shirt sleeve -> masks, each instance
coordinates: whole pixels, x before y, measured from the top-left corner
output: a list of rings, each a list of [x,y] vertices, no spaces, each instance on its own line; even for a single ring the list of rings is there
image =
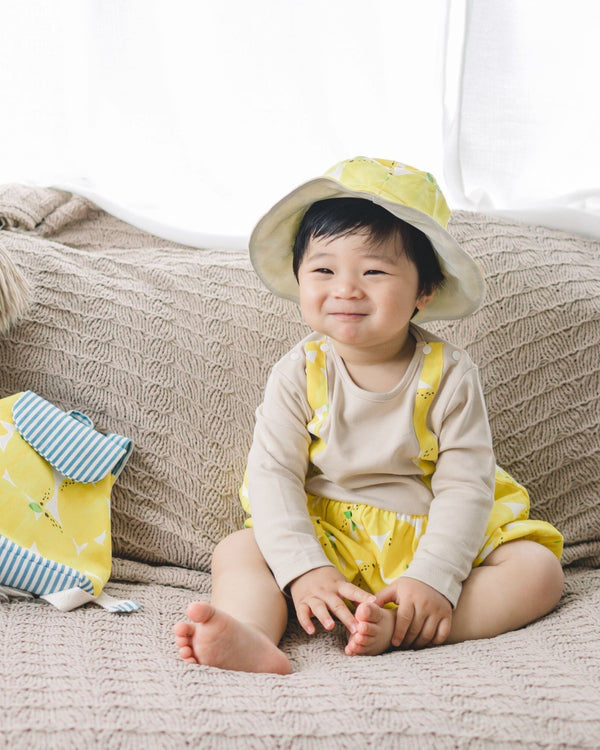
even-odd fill
[[[439,453],[431,487],[433,494],[426,531],[420,541],[412,562],[404,575],[428,584],[447,597],[455,607],[462,589],[462,584],[469,574],[478,551],[482,545],[494,497],[495,461],[485,403],[476,368],[472,366],[454,388],[450,388],[450,396],[444,406],[438,433]]]
[[[309,462],[308,452],[311,440],[307,425],[312,415],[306,397],[306,378],[302,362],[298,367],[298,377],[289,377],[279,368],[275,368],[268,381],[263,402],[257,411],[253,440],[248,459],[248,494],[256,541],[281,590],[297,577],[314,568],[330,564],[316,536],[308,510],[305,483]]]

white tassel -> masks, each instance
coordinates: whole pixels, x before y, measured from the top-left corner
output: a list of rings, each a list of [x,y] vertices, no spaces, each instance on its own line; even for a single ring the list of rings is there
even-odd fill
[[[21,317],[28,308],[30,300],[31,288],[28,282],[17,268],[5,249],[0,245],[0,333],[6,333],[10,327]]]

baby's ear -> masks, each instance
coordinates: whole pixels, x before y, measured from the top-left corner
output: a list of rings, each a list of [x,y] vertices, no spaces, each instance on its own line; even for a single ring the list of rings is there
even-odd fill
[[[17,268],[4,248],[0,244],[0,333],[6,333],[11,326],[23,315],[29,305],[31,289],[29,284]]]
[[[426,308],[431,301],[435,295],[435,290],[432,292],[427,294],[423,293],[417,298],[416,305],[417,310],[421,311]]]

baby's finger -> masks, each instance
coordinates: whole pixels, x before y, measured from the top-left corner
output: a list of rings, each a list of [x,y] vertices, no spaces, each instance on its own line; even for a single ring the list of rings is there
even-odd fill
[[[358,604],[369,601],[375,601],[375,597],[372,593],[367,592],[351,583],[348,581],[340,583],[339,592],[340,596],[350,601]]]
[[[402,649],[407,649],[414,648],[416,642],[419,637],[423,627],[424,621],[415,610],[412,621],[406,632],[401,644]]]
[[[336,601],[332,602],[330,607],[331,611],[344,626],[346,627],[348,631],[352,633],[356,632],[357,626],[357,620],[344,601],[340,599]]]
[[[299,604],[296,608],[296,612],[297,618],[301,626],[307,634],[311,635],[315,633],[315,628],[311,618],[312,613],[309,607],[305,604]]]
[[[322,625],[327,630],[331,630],[335,627],[335,623],[330,613],[330,609],[326,603],[319,599],[311,601],[311,607],[313,616],[317,618]]]
[[[417,649],[425,648],[433,643],[438,629],[438,619],[430,616],[425,619],[420,631],[408,647],[411,647]]]
[[[433,645],[440,645],[446,641],[450,634],[451,630],[452,620],[452,616],[443,618],[439,623],[433,641]]]
[[[391,586],[387,586],[375,594],[375,600],[378,605],[382,607],[386,604],[391,602],[396,603],[396,589]]]
[[[407,633],[412,624],[415,612],[414,611],[414,606],[410,602],[407,604],[399,603],[396,615],[396,620],[394,632],[392,639],[392,646],[396,647],[405,646],[404,641]]]

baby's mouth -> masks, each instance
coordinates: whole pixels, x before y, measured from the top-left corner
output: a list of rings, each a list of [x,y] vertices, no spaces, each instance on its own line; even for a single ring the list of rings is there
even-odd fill
[[[352,319],[353,318],[361,318],[366,316],[366,313],[352,310],[341,310],[337,311],[333,311],[329,313],[335,317]]]

